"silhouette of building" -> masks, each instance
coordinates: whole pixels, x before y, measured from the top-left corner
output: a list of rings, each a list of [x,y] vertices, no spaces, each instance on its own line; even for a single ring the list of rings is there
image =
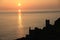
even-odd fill
[[[51,25],[49,20],[46,20],[46,26],[42,29],[35,28],[35,30],[31,30],[31,28],[29,28],[29,35],[26,35],[26,37],[15,39],[18,40],[60,40],[60,18],[58,18],[55,22],[55,24],[53,25]]]
[[[46,27],[49,27],[50,25],[50,20],[46,20]]]

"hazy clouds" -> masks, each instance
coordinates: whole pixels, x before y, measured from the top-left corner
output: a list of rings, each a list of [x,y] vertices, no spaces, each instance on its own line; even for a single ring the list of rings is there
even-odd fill
[[[60,0],[20,0],[19,2],[21,2],[22,6],[21,5],[22,8],[20,9],[27,10],[36,10],[49,9],[60,9],[59,5],[60,7]],[[9,9],[7,10],[17,9],[18,8],[18,0],[0,0],[0,9],[3,10],[1,9],[6,10]]]
[[[59,0],[29,0],[29,2],[25,1],[25,3],[24,3],[25,5],[24,4],[22,9],[27,9],[27,10],[30,9],[31,10],[32,9],[32,10],[41,10],[41,9],[59,9],[60,8],[59,6]],[[28,4],[26,5],[26,4]],[[28,5],[28,6],[27,6]]]

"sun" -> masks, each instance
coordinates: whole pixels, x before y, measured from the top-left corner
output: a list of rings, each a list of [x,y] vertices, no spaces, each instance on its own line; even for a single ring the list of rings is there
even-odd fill
[[[18,6],[21,6],[21,3],[18,3]]]
[[[18,12],[21,12],[21,3],[18,3]]]

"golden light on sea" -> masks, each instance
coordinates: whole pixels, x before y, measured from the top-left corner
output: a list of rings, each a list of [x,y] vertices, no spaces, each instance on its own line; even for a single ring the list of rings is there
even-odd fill
[[[22,24],[22,20],[21,13],[18,13],[18,20],[19,28],[22,28],[24,26]]]
[[[24,37],[25,35],[24,26],[23,28],[22,20],[22,16],[20,10],[18,13],[18,35],[16,36],[20,37]]]
[[[21,3],[18,3],[18,35],[16,36],[20,37],[24,37],[25,36],[25,32],[22,22],[22,15],[21,10],[20,6],[21,8]]]
[[[18,10],[19,14],[21,11],[19,8]]]

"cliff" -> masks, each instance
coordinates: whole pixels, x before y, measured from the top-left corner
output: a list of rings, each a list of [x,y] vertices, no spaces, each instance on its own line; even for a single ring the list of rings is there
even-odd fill
[[[29,30],[29,35],[26,35],[26,37],[15,39],[18,40],[60,40],[60,18],[59,18],[55,21],[54,25],[51,25],[49,20],[44,21],[46,22],[46,26],[42,29],[36,28],[33,30],[32,31],[30,27]]]

